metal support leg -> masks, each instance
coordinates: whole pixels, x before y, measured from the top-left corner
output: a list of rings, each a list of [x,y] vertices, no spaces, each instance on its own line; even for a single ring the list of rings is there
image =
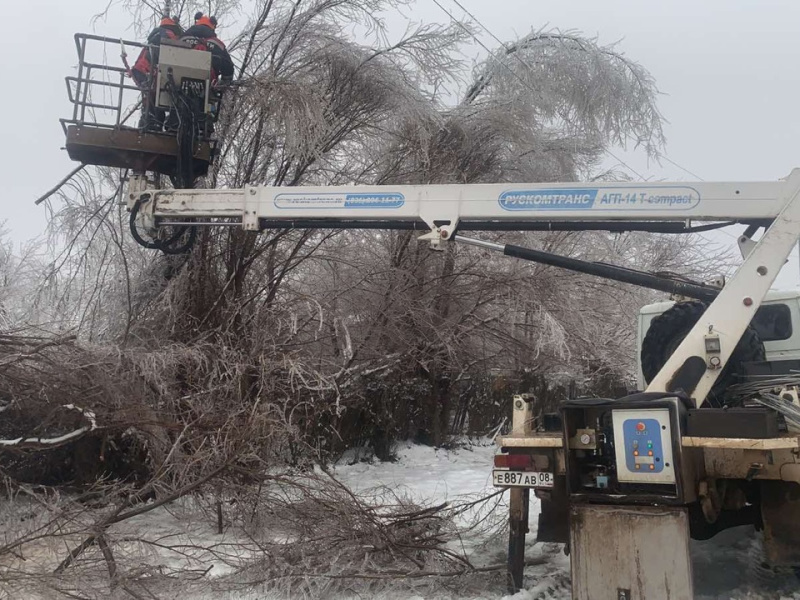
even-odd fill
[[[514,594],[522,588],[525,559],[525,537],[529,530],[528,526],[529,514],[529,488],[510,488],[510,523],[508,557],[508,575],[509,591]]]
[[[693,600],[692,572],[689,551],[689,526],[687,509],[680,507],[578,505],[572,505],[570,524],[572,588],[573,600]]]

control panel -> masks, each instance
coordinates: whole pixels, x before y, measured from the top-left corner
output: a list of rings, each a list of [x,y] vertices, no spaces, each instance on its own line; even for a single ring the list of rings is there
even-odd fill
[[[672,484],[676,483],[672,448],[670,410],[665,408],[640,409],[613,409],[612,414],[617,475],[618,481],[628,483],[641,483]]]

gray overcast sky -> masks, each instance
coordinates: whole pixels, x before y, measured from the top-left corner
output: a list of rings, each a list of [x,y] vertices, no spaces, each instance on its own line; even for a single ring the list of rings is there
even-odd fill
[[[656,2],[633,0],[459,0],[490,31],[505,41],[546,26],[596,36],[603,43],[619,42],[618,48],[652,72],[662,93],[660,108],[667,121],[667,156],[704,180],[776,180],[800,164],[800,117],[797,100],[800,95],[800,2],[793,0],[675,0]],[[0,203],[0,220],[4,220],[18,242],[43,232],[46,222],[43,207],[33,207],[33,200],[74,167],[62,149],[63,137],[57,118],[69,114],[63,80],[76,62],[72,33],[92,30],[91,17],[105,8],[107,0],[72,0],[68,2],[34,1],[8,3],[5,9],[5,29],[0,44],[6,63],[6,93],[0,98],[6,143],[2,146],[2,180],[6,190]],[[651,164],[641,153],[620,151],[616,153],[641,175],[654,179],[690,180],[695,178],[669,163]],[[126,15],[118,10],[94,25],[94,32],[110,36],[129,35]],[[404,11],[415,20],[445,22],[449,19],[432,0],[418,0],[415,9]],[[797,254],[780,275],[780,287],[799,287]],[[466,15],[452,0],[439,2],[459,18]],[[492,49],[498,43],[482,29],[477,36]],[[485,52],[476,44],[467,50],[469,58],[477,58]],[[727,244],[734,238],[718,234],[714,239]],[[399,34],[403,31],[400,19],[390,19]]]

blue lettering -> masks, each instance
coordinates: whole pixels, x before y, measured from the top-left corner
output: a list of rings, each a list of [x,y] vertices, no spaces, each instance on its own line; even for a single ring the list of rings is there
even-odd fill
[[[510,191],[502,193],[497,199],[502,209],[511,211],[532,210],[575,210],[592,209],[597,193],[597,189],[544,189],[542,190],[528,190]]]

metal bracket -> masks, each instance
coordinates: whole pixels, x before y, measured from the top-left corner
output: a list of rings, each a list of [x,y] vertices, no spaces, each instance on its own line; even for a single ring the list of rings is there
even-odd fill
[[[747,482],[752,481],[755,476],[764,468],[764,463],[754,462],[750,465],[745,478]]]
[[[438,251],[443,251],[441,245],[442,239],[443,241],[441,229],[437,227],[436,228],[427,233],[420,236],[418,238],[419,241],[429,241],[431,250]]]
[[[755,225],[749,225],[739,238],[738,237],[737,243],[743,258],[746,259],[758,243],[752,239],[754,234],[756,233],[759,227]]]
[[[799,407],[800,407],[800,386],[794,385],[788,385],[782,387],[777,394],[783,401],[790,402]]]
[[[259,231],[258,207],[259,205],[259,196],[257,187],[245,186],[244,195],[242,219],[242,226],[245,231]]]
[[[512,435],[524,435],[532,433],[533,410],[531,402],[527,395],[514,395],[513,400],[512,427]]]
[[[749,237],[745,235],[741,235],[737,240],[738,246],[742,257],[746,259],[758,243]]]
[[[144,192],[151,188],[150,183],[145,174],[140,173],[130,175],[128,181],[126,199],[126,205],[129,211],[131,210],[136,202]]]
[[[720,356],[721,352],[721,343],[719,335],[712,333],[710,329],[709,333],[704,337],[705,350],[707,358],[707,368],[711,370],[721,369],[722,361]]]

